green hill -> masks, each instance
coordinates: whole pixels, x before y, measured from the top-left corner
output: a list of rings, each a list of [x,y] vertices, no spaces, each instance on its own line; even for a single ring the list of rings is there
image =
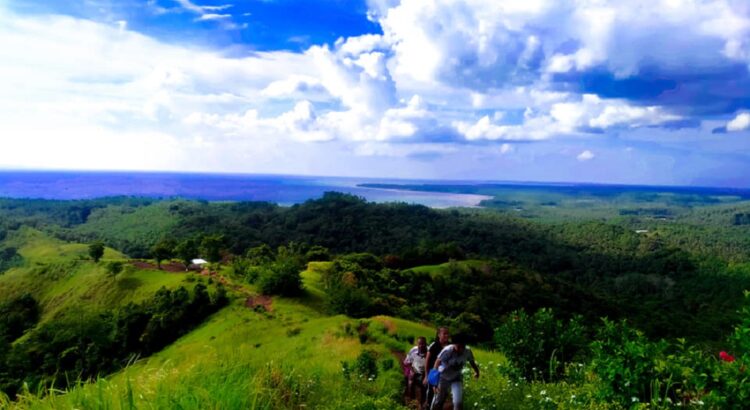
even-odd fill
[[[667,221],[657,220],[642,230],[635,220],[531,221],[489,211],[436,210],[403,204],[371,204],[355,197],[333,193],[289,208],[262,203],[212,203],[189,201],[155,201],[120,198],[76,202],[0,200],[0,392],[0,408],[38,409],[227,408],[321,408],[390,409],[405,406],[400,360],[419,335],[431,338],[438,323],[469,338],[483,374],[479,380],[466,379],[466,407],[491,409],[670,408],[741,408],[750,396],[744,373],[750,361],[750,297],[741,293],[750,287],[746,226],[733,224],[742,209],[720,204]],[[186,271],[180,260],[202,257],[212,261],[207,266]],[[91,243],[100,240],[107,246],[99,262],[89,256]],[[162,269],[149,259],[152,251],[163,255]]]
[[[341,315],[329,316],[321,310],[323,295],[313,263],[313,269],[303,272],[307,294],[300,299],[275,297],[264,305],[252,306],[253,295],[257,295],[253,286],[231,283],[233,302],[198,327],[163,350],[146,359],[139,360],[117,373],[46,395],[35,392],[21,392],[15,402],[3,402],[0,407],[42,409],[47,408],[295,408],[303,404],[311,408],[394,408],[402,404],[400,367],[397,353],[408,349],[416,336],[430,336],[435,329],[404,320],[383,316],[366,319],[352,319]],[[0,276],[0,298],[7,299],[30,289],[42,308],[41,323],[82,308],[99,312],[146,298],[163,286],[174,288],[196,275],[189,273],[172,273],[155,270],[128,270],[115,278],[110,277],[100,265],[86,259],[86,245],[63,243],[32,229],[22,229],[8,239],[24,258],[24,264]],[[359,377],[356,361],[364,350],[374,353],[377,377]],[[483,365],[504,363],[504,358],[496,353],[477,351],[477,357]],[[123,255],[108,248],[104,260],[124,260]],[[352,373],[347,380],[342,369],[342,362],[351,363]]]
[[[29,292],[42,306],[42,322],[67,312],[81,308],[96,310],[110,309],[131,302],[138,302],[153,295],[162,285],[172,289],[184,283],[186,277],[159,271],[125,268],[124,272],[114,277],[106,273],[106,262],[115,261],[128,262],[122,253],[107,247],[100,263],[94,263],[88,256],[88,246],[83,244],[67,243],[50,237],[36,229],[24,227],[12,233],[6,240],[7,244],[17,248],[24,261],[22,265],[11,269],[0,276],[0,300],[7,300]]]

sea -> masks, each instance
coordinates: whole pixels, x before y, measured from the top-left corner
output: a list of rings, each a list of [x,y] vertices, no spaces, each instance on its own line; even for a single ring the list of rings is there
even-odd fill
[[[285,205],[292,205],[320,197],[327,191],[343,192],[362,197],[371,202],[399,202],[424,205],[435,208],[464,207],[476,207],[484,199],[491,198],[483,195],[415,191],[361,187],[360,184],[439,184],[444,181],[334,177],[291,176],[269,175],[177,173],[155,172],[85,172],[63,171],[0,171],[0,197],[56,199],[60,200],[85,199],[118,196],[131,196],[157,198],[180,198],[213,201],[265,201]]]

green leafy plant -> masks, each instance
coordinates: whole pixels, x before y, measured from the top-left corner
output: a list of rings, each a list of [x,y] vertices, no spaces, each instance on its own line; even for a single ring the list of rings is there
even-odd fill
[[[531,315],[522,310],[513,311],[495,331],[494,341],[499,350],[504,353],[518,370],[522,376],[529,380],[538,379],[552,380],[560,377],[564,371],[564,364],[571,361],[574,357],[586,347],[587,341],[586,333],[580,317],[575,317],[566,322],[556,319],[550,309],[541,309]]]

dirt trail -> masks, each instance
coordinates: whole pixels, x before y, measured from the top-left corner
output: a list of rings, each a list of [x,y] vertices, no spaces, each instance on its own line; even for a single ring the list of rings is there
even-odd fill
[[[161,264],[161,270],[173,273],[182,273],[186,271],[184,265],[180,263],[172,262]],[[148,262],[135,260],[128,262],[133,266],[139,269],[148,270],[159,270],[159,268],[154,264]]]
[[[420,409],[416,400],[411,400],[409,396],[408,387],[405,380],[404,382],[403,401],[407,407],[415,409]],[[403,362],[406,356],[406,353],[398,350],[391,350],[391,353],[396,360],[399,367],[403,370]],[[453,406],[450,395],[449,396],[444,405],[442,410],[453,410]]]

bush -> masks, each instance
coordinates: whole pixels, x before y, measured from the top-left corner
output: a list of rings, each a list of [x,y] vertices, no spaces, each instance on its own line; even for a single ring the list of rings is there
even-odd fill
[[[474,343],[483,340],[483,336],[488,333],[487,329],[488,327],[481,317],[475,314],[467,312],[463,312],[451,321],[450,327],[453,334],[463,334],[466,338],[468,343]]]
[[[123,271],[124,265],[122,261],[111,261],[106,264],[106,270],[108,274],[114,278]]]
[[[370,316],[373,311],[373,302],[366,290],[347,283],[343,283],[329,289],[328,294],[328,305],[330,310],[336,313],[342,313],[351,317],[360,318]]]
[[[314,245],[305,253],[305,258],[307,262],[316,261],[331,261],[331,256],[329,250],[326,248],[318,245]]]
[[[36,300],[29,294],[24,294],[22,296],[0,304],[0,344],[4,341],[11,342],[18,338],[27,330],[33,327],[38,321],[40,314],[40,308]]]
[[[607,400],[620,402],[624,404],[635,401],[648,402],[652,399],[651,383],[658,379],[654,364],[655,360],[665,355],[667,344],[663,341],[655,343],[649,342],[643,333],[630,327],[624,322],[613,322],[605,319],[602,326],[597,330],[596,339],[591,345],[592,369],[604,382],[604,386],[600,392],[602,398]]]
[[[300,334],[302,330],[300,327],[295,327],[287,330],[286,333],[287,337],[292,337],[296,336]]]
[[[146,356],[159,350],[189,331],[226,303],[226,291],[219,286],[212,301],[204,284],[196,284],[192,297],[183,286],[173,291],[162,287],[151,299],[139,304],[131,303],[116,311],[101,314],[79,310],[42,324],[31,332],[27,338],[9,347],[10,352],[3,351],[0,357],[0,388],[12,398],[23,385],[28,385],[29,389],[42,391],[53,385],[57,388],[65,388],[71,380],[84,380],[115,371],[126,365],[136,356]],[[18,331],[34,325],[38,317],[38,307],[32,297],[23,297],[8,310],[0,305],[0,332],[5,333],[2,326],[11,325],[14,332],[9,335],[14,338],[19,335]],[[0,333],[0,348],[4,343],[4,338]]]
[[[371,350],[363,350],[357,358],[354,364],[353,368],[358,376],[370,379],[376,379],[378,376],[377,353]]]
[[[248,283],[257,283],[260,277],[267,275],[272,275],[272,272],[265,272],[271,269],[266,266],[248,266],[245,271],[245,277]]]
[[[587,340],[584,327],[580,317],[575,317],[566,323],[555,319],[551,310],[547,309],[541,309],[532,315],[528,315],[522,310],[512,312],[507,320],[496,329],[494,339],[498,349],[504,353],[522,375],[528,379],[540,378],[549,380],[558,378],[563,374],[564,364],[571,361],[586,346]]]
[[[260,271],[257,283],[263,293],[271,295],[296,296],[300,294],[302,289],[302,280],[300,274],[300,265],[291,260],[278,260],[269,267]]]
[[[17,249],[13,247],[0,247],[0,274],[2,274],[9,269],[16,266],[20,265],[23,259],[20,254],[17,253]],[[0,237],[2,232],[0,231]]]

